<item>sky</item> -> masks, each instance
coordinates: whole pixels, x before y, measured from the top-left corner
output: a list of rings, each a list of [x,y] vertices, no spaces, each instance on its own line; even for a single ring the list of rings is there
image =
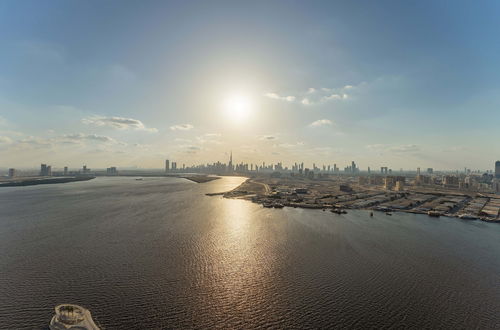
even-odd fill
[[[0,4],[0,167],[35,168],[41,163],[51,164],[55,169],[64,167],[78,168],[85,164],[91,168],[117,167],[162,168],[166,159],[188,165],[228,160],[232,150],[234,162],[266,164],[304,162],[306,166],[335,164],[342,168],[354,160],[362,170],[368,167],[458,169],[492,169],[495,160],[500,159],[500,22],[500,2],[496,1],[272,1],[28,1],[3,0]]]

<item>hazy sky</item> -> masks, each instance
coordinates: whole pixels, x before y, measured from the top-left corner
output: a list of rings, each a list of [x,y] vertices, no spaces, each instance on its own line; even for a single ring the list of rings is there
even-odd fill
[[[0,167],[37,167],[43,161],[56,168],[86,164],[92,168],[114,166],[162,167],[165,158],[188,164],[226,160],[231,149],[236,162],[299,162],[345,166],[353,159],[361,168],[387,166],[394,168],[491,168],[500,155],[500,1],[200,1],[0,1]]]

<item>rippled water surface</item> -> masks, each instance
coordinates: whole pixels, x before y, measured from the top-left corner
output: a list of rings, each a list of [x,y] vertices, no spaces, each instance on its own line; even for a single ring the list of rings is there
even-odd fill
[[[217,328],[304,328],[331,327],[370,328],[377,327],[450,328],[500,328],[500,225],[407,214],[377,214],[372,218],[364,211],[352,211],[345,215],[336,215],[329,212],[288,208],[280,210],[263,208],[250,202],[205,196],[207,192],[225,191],[238,185],[244,179],[228,177],[208,183],[198,184],[175,178],[98,178],[88,182],[26,187],[0,189],[0,329],[46,328],[56,304],[67,302],[80,304],[90,309],[95,320],[106,329]]]

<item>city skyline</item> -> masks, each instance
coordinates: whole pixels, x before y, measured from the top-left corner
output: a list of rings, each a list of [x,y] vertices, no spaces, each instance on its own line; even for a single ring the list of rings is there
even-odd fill
[[[395,1],[369,2],[317,2],[305,3],[251,2],[244,5],[221,1],[219,6],[153,1],[139,4],[131,1],[100,3],[16,1],[4,1],[0,6],[0,39],[4,50],[0,56],[0,168],[35,168],[40,161],[76,168],[87,162],[95,168],[120,167],[159,168],[166,158],[187,164],[210,163],[229,157],[228,150],[234,150],[243,163],[276,163],[293,164],[296,160],[344,166],[354,160],[363,168],[389,166],[394,169],[433,168],[447,170],[492,169],[491,161],[500,158],[500,147],[493,142],[500,138],[499,123],[500,67],[495,57],[500,47],[496,40],[498,2],[486,1],[480,6],[465,2],[423,2],[408,4]]]
[[[390,175],[398,173],[432,174],[437,173],[474,174],[490,174],[500,179],[500,160],[494,162],[492,168],[488,169],[480,169],[464,167],[460,169],[442,169],[430,167],[402,168],[397,168],[389,166],[368,166],[362,167],[353,160],[348,164],[306,162],[299,160],[289,164],[281,162],[273,163],[267,163],[264,161],[252,163],[246,163],[242,161],[233,162],[233,155],[231,150],[228,161],[220,160],[212,162],[185,163],[170,159],[165,159],[162,167],[143,168],[137,167],[121,167],[121,169],[128,170],[158,171],[182,173],[184,171],[191,171],[195,172],[199,171],[210,174],[220,174],[226,172],[240,173],[257,171],[272,172],[301,172],[305,170],[321,173],[344,174],[373,174]],[[9,173],[17,173],[20,169],[28,173],[39,170],[40,176],[51,176],[53,164],[41,163],[40,167],[35,166],[16,168],[12,167],[8,168],[0,169],[6,171],[9,177],[13,177]],[[91,169],[85,164],[74,167],[69,167],[65,165],[54,166],[55,171],[62,175],[67,175],[70,169],[72,174],[83,173],[90,173]],[[118,166],[95,167],[94,171],[101,171],[106,170],[108,173],[117,174]]]

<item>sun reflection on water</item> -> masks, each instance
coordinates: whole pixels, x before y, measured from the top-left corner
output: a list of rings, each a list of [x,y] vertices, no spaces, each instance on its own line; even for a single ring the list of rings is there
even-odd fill
[[[272,275],[276,262],[272,245],[272,240],[267,239],[262,232],[262,220],[262,210],[256,205],[244,200],[223,199],[219,205],[216,241],[211,252],[212,270],[218,281],[210,283],[210,305],[222,307],[217,313],[224,313],[224,318],[231,317],[236,317],[240,319],[254,319],[253,309],[247,304],[251,301],[262,301],[269,293],[269,287],[274,285]]]

